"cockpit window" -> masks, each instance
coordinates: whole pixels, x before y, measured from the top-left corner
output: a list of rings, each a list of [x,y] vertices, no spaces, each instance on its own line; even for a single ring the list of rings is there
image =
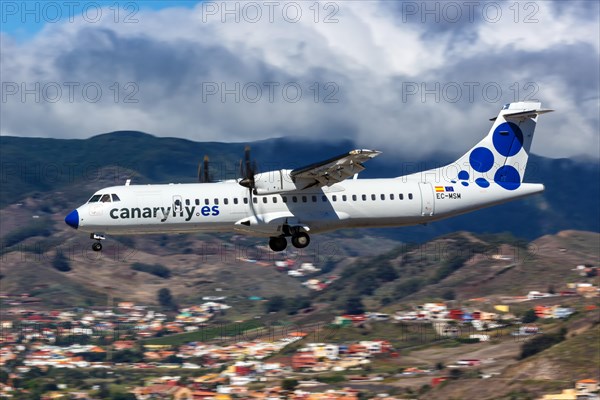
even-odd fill
[[[94,195],[93,195],[88,202],[88,203],[92,203],[97,202],[99,201],[102,195],[98,194]]]
[[[111,199],[109,194],[106,194],[102,195],[102,197],[100,201],[103,202],[111,202]]]
[[[120,199],[116,194],[112,194],[112,201],[115,202],[120,201]]]

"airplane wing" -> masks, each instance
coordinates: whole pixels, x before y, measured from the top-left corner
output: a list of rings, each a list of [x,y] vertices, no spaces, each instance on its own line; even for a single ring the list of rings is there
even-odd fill
[[[329,186],[344,180],[365,169],[363,165],[364,162],[381,154],[381,152],[372,150],[362,149],[357,149],[330,159],[292,170],[290,175],[294,181],[302,180],[308,182],[303,189],[316,186],[320,187],[325,186]]]

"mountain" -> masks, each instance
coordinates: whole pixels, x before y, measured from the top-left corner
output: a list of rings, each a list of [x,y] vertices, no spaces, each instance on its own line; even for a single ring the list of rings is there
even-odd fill
[[[413,303],[417,304],[430,301],[449,300],[464,303],[477,299],[485,299],[486,304],[500,302],[503,296],[525,296],[529,291],[566,290],[566,283],[582,280],[578,272],[574,270],[575,266],[583,264],[595,264],[599,254],[598,244],[600,237],[598,233],[575,231],[562,231],[555,235],[547,235],[528,243],[505,234],[475,234],[468,232],[460,231],[438,237],[419,245],[402,244],[372,257],[363,256],[335,271],[340,274],[340,279],[334,282],[330,290],[316,296],[316,301],[332,304],[343,310],[349,298],[360,297],[367,309],[383,309],[392,313],[401,304]]]
[[[126,178],[132,178],[134,184],[174,182],[195,182],[199,163],[205,154],[211,157],[211,173],[214,179],[231,179],[239,176],[239,161],[243,154],[244,143],[196,142],[174,138],[159,138],[141,132],[121,131],[99,135],[86,140],[72,140],[12,137],[0,136],[1,180],[0,207],[4,208],[29,196],[65,191],[69,194],[64,205],[64,211],[74,208],[88,199],[92,192],[104,186],[123,184]],[[510,232],[515,236],[530,239],[567,229],[600,231],[599,185],[598,180],[600,165],[597,161],[546,158],[532,155],[528,164],[525,180],[546,184],[546,192],[541,195],[441,221],[425,226],[382,230],[377,233],[395,240],[421,242],[443,234],[459,230],[478,232]],[[325,159],[357,147],[351,141],[311,141],[300,138],[277,138],[250,143],[253,158],[258,162],[260,170],[296,167]],[[368,163],[367,168],[359,177],[392,177],[440,166],[456,159],[459,155],[437,155],[427,160],[413,160],[394,154],[384,154]]]

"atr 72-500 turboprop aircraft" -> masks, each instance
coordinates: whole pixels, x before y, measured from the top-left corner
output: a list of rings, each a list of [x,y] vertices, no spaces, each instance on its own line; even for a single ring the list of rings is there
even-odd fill
[[[448,166],[390,179],[357,179],[357,174],[364,169],[363,163],[381,153],[377,151],[359,149],[306,167],[257,173],[247,150],[245,163],[241,164],[243,178],[212,183],[149,185],[130,185],[107,187],[96,192],[88,202],[67,215],[65,221],[69,226],[91,234],[93,251],[101,251],[104,234],[181,233],[192,232],[239,232],[251,235],[269,237],[269,247],[276,252],[287,248],[287,236],[294,246],[301,249],[309,245],[311,234],[346,228],[406,226],[427,223],[542,192],[543,184],[522,183],[538,115],[551,111],[534,102],[515,102],[504,106],[496,118],[488,135],[463,156]],[[206,164],[204,176],[208,176]]]

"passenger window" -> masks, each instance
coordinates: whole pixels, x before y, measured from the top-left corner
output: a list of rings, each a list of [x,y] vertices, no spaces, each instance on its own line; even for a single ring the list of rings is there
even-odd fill
[[[365,201],[367,200],[367,197],[364,193],[362,196],[362,200]]]
[[[116,194],[112,194],[112,201],[115,202],[120,201],[120,199]]]
[[[411,193],[408,194],[408,199],[411,200],[413,199],[413,194]]]
[[[313,195],[312,198],[312,202],[317,202],[317,196]]]
[[[305,203],[307,202],[307,197],[306,196],[302,196],[302,202]]]
[[[224,204],[227,205],[228,205],[228,198],[224,198],[223,201]]]
[[[238,198],[233,198],[233,202],[236,206],[238,203]]]
[[[185,201],[186,206],[189,206],[190,205],[190,201],[191,200],[187,199]]]
[[[376,200],[376,196],[377,195],[373,194],[372,193],[371,198],[374,202]]]
[[[100,200],[101,196],[102,195],[93,195],[88,202],[91,203],[98,202]]]
[[[325,202],[327,202],[328,201],[327,196],[323,195],[322,197],[322,201]]]
[[[394,200],[395,196],[394,198],[394,194],[390,194],[390,200]]]
[[[276,204],[277,202],[277,197],[273,197],[272,200],[273,198],[273,203]]]
[[[256,204],[258,203],[258,199],[255,197],[253,197],[253,203]]]
[[[357,201],[357,196],[356,195],[352,195],[352,199],[353,201]]]
[[[244,204],[248,204],[248,198],[244,197],[246,198],[243,198],[243,200]]]
[[[337,201],[337,196],[336,195],[332,195],[332,201],[335,202]]]
[[[403,194],[399,194],[399,200],[403,200],[404,198]]]
[[[266,198],[268,197],[263,197],[263,203],[266,204],[268,199]]]
[[[104,195],[102,195],[102,197],[100,201],[103,202],[111,202],[110,195],[106,194]]]
[[[205,201],[205,205],[209,205],[210,201],[209,203],[209,199],[205,199],[204,203]]]
[[[288,199],[287,200],[287,196],[282,196],[282,199],[283,203],[287,203]]]
[[[381,194],[380,196],[381,200],[385,200],[385,194]]]
[[[200,205],[200,200],[198,199],[195,200],[195,205],[198,206]]]
[[[218,198],[214,198],[214,204],[217,205],[219,204],[219,199]]]
[[[342,195],[342,201],[347,201],[347,196],[346,195]]]
[[[297,203],[297,198],[298,197],[294,196],[293,195],[292,200],[294,203]]]

